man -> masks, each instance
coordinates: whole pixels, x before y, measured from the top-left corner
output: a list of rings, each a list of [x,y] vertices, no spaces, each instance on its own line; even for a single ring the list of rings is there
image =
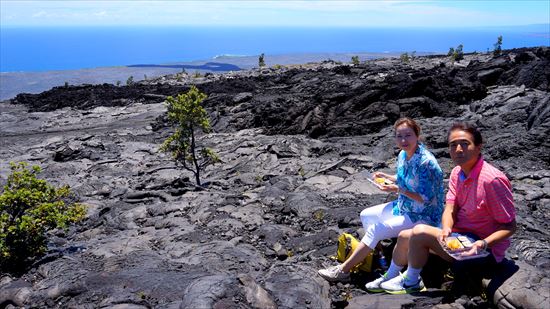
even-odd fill
[[[442,218],[441,229],[426,225],[417,225],[413,229],[402,232],[399,236],[392,263],[394,267],[401,268],[408,263],[406,272],[393,278],[380,278],[380,288],[391,294],[404,294],[424,289],[423,283],[419,275],[428,258],[430,250],[449,262],[453,262],[453,268],[460,267],[462,276],[464,271],[469,269],[468,265],[483,265],[483,270],[490,272],[503,260],[505,251],[510,245],[510,238],[516,229],[515,210],[510,182],[503,173],[485,161],[481,155],[482,137],[476,127],[466,123],[455,123],[449,131],[448,138],[451,158],[457,166],[451,171],[445,209]],[[464,255],[474,255],[483,250],[487,250],[491,253],[486,257],[457,262],[444,251],[440,244],[453,232],[465,234],[476,240]],[[469,277],[480,273],[469,273]],[[408,254],[404,254],[408,248]]]

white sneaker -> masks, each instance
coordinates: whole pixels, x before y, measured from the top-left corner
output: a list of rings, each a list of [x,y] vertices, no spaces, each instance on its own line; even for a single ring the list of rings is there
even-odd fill
[[[377,279],[367,283],[364,287],[368,290],[367,291],[374,293],[384,292],[385,290],[380,287],[381,283],[385,282],[391,279],[387,277],[387,271],[384,275],[380,276],[381,277]]]
[[[423,282],[421,277],[416,284],[410,285],[405,284],[406,279],[407,279],[405,275],[401,275],[394,278],[384,282],[379,285],[386,292],[392,294],[407,294],[415,292],[423,291],[427,290],[426,289]]]
[[[350,274],[348,273],[344,273],[341,268],[341,265],[336,265],[338,266],[333,266],[328,268],[319,270],[318,274],[325,279],[330,282],[335,282],[339,281],[341,282],[345,282],[350,280]]]

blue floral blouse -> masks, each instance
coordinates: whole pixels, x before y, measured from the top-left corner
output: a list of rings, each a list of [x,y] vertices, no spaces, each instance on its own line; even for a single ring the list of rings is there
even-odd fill
[[[402,150],[398,155],[397,162],[397,185],[401,188],[421,195],[424,201],[423,203],[418,202],[400,193],[396,202],[394,202],[393,211],[393,215],[407,215],[414,222],[422,220],[426,223],[435,226],[439,226],[441,222],[441,218],[443,211],[444,201],[443,174],[441,169],[432,153],[429,152],[423,144],[419,143],[417,148],[410,160],[406,160],[406,152]]]

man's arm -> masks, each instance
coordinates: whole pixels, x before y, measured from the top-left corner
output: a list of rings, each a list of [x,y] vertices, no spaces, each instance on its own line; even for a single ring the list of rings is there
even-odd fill
[[[491,247],[495,244],[510,237],[515,233],[516,229],[516,223],[515,219],[509,223],[501,224],[499,229],[488,236],[484,239],[475,241],[471,249],[462,255],[472,255],[477,253],[482,250],[487,249],[487,247]]]
[[[443,214],[442,215],[442,230],[441,234],[439,238],[440,241],[445,241],[446,238],[451,234],[455,219],[458,208],[454,203],[446,203]]]
[[[499,242],[512,236],[516,232],[515,209],[511,185],[507,178],[501,178],[497,177],[484,185],[488,209],[495,222],[497,230],[484,239],[474,242],[474,248],[467,253],[469,253],[479,249],[485,249],[493,246]]]
[[[515,218],[514,220],[510,222],[505,224],[501,224],[500,229],[496,231],[484,239],[487,243],[487,247],[491,247],[495,244],[510,237],[515,233],[516,229],[517,228]]]

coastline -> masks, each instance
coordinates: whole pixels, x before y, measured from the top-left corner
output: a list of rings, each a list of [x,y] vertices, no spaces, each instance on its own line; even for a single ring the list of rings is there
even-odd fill
[[[211,59],[188,62],[176,62],[161,64],[136,64],[124,66],[89,68],[74,70],[43,71],[29,72],[0,72],[0,101],[10,100],[20,93],[31,93],[36,94],[67,83],[71,85],[92,84],[101,84],[105,83],[125,85],[128,78],[132,76],[135,82],[150,78],[179,73],[183,68],[189,73],[197,72],[201,74],[208,73],[222,73],[231,71],[223,68],[232,68],[236,70],[248,70],[258,66],[258,56],[234,56],[222,55]],[[266,66],[302,64],[310,62],[320,62],[326,60],[331,60],[345,62],[350,62],[352,56],[358,56],[361,61],[389,57],[399,57],[400,53],[396,52],[380,53],[372,53],[359,52],[355,53],[296,53],[292,54],[270,55],[265,56]],[[435,53],[421,52],[416,55],[427,55]],[[222,66],[209,66],[208,63],[215,63]]]

